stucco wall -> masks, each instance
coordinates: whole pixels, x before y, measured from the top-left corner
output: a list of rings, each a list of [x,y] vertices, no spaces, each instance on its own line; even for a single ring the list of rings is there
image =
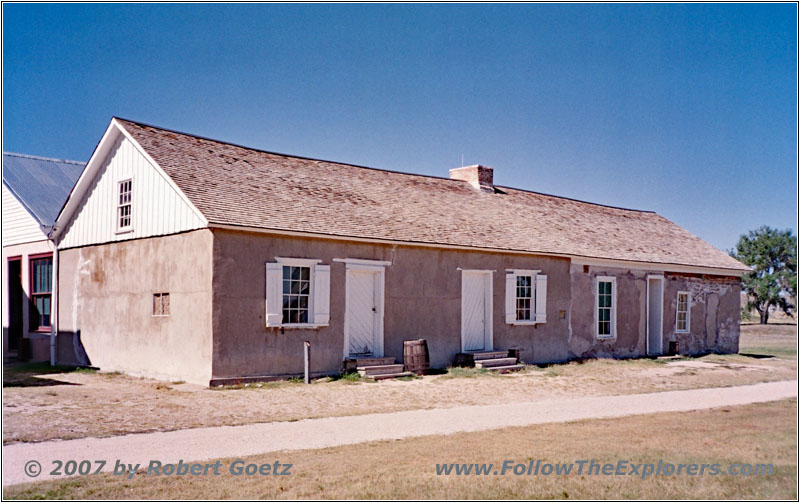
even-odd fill
[[[662,275],[665,279],[664,283],[662,345],[664,354],[668,349],[670,341],[677,341],[679,352],[683,354],[697,354],[707,352],[734,353],[738,351],[739,329],[739,302],[740,283],[737,278],[733,278],[680,274],[661,271],[649,271],[581,265],[573,263],[570,268],[573,298],[570,319],[569,352],[571,358],[604,357],[633,357],[646,355],[647,322],[646,317],[647,275]],[[611,276],[616,278],[617,296],[617,336],[611,339],[597,339],[595,333],[594,307],[595,303],[594,283],[597,276]],[[677,291],[689,291],[691,298],[691,313],[690,332],[686,334],[676,334]]]
[[[666,273],[664,330],[668,339],[678,341],[680,353],[695,354],[706,352],[737,353],[739,348],[740,297],[741,283],[737,278],[712,277],[671,273]],[[675,334],[677,298],[677,291],[689,291],[691,300],[690,317],[690,333]]]
[[[211,315],[212,233],[205,229],[175,235],[62,250],[59,256],[59,314],[58,357],[60,362],[73,363],[81,356],[75,352],[73,341],[77,331],[90,364],[102,369],[168,379],[177,379],[207,385],[211,376],[212,320]],[[170,293],[170,317],[152,317],[153,293]]]
[[[515,255],[290,237],[214,229],[214,352],[213,375],[218,378],[257,375],[297,374],[303,371],[302,342],[308,339],[312,344],[312,372],[337,372],[343,360],[346,265],[332,258],[354,258],[391,261],[385,273],[384,354],[402,360],[403,340],[422,338],[427,339],[433,367],[442,367],[452,363],[454,357],[461,349],[461,272],[457,268],[493,270],[493,336],[495,349],[520,348],[522,360],[533,362],[563,361],[569,358],[567,342],[570,295],[569,261],[565,259],[524,255]],[[331,266],[330,325],[313,330],[269,328],[265,327],[265,263],[275,261],[276,256],[319,259]],[[547,323],[535,326],[512,326],[504,323],[505,269],[539,269],[548,276],[547,305]],[[559,311],[565,311],[565,318],[560,318]]]

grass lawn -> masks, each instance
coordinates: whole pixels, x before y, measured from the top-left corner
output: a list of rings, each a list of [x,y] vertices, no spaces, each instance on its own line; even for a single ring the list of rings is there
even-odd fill
[[[65,480],[25,484],[3,488],[4,498],[87,499],[285,499],[615,499],[797,499],[797,403],[796,399],[684,413],[667,413],[503,429],[491,431],[378,442],[318,450],[272,453],[246,458],[246,463],[292,463],[291,476],[232,476],[226,471],[232,460],[223,460],[221,476],[149,476],[139,473],[130,481],[111,475],[87,476]],[[718,463],[725,469],[732,463],[773,464],[772,476],[652,476],[647,478],[607,475],[516,476],[510,474],[494,476],[437,476],[436,463],[491,463],[497,466],[508,460],[527,464],[530,459],[562,464],[591,458],[601,463],[616,463],[620,458],[635,463],[711,464]]]
[[[797,378],[797,350],[796,325],[742,325],[741,355],[712,355],[675,361],[646,359],[614,360],[602,359],[538,367],[532,366],[519,373],[500,375],[472,369],[452,369],[448,374],[376,383],[353,378],[319,381],[307,386],[296,380],[215,390],[179,382],[166,382],[81,369],[51,368],[45,364],[4,365],[3,410],[3,443],[112,436],[126,433],[164,431],[207,426],[232,425],[405,410],[534,401],[575,396],[612,395],[746,384]]]
[[[740,354],[758,354],[775,356],[779,358],[796,359],[798,342],[797,323],[794,321],[790,322],[772,323],[765,325],[761,325],[757,323],[744,323],[740,325],[742,335],[740,339]]]

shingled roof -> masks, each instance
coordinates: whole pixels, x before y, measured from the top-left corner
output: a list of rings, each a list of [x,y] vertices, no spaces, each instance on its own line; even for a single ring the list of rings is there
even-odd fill
[[[388,171],[267,152],[120,119],[116,119],[208,219],[210,225],[219,224],[343,237],[389,240],[411,243],[456,246],[701,267],[747,270],[744,265],[668,220],[652,212],[623,209],[505,187],[493,192],[480,191],[463,181]]]

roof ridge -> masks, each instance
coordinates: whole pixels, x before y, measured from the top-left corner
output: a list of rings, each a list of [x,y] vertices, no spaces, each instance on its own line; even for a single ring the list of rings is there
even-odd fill
[[[31,159],[52,162],[65,163],[79,165],[85,165],[85,162],[63,159],[51,158],[40,156],[3,151],[4,156],[8,155],[11,156]]]
[[[462,182],[459,180],[454,180],[448,177],[418,173],[411,173],[400,171],[361,165],[347,162],[324,159],[272,151],[244,145],[224,140],[217,139],[159,126],[115,116],[112,118],[142,126],[204,140],[262,153],[295,159],[314,161],[353,167],[358,168],[410,176],[429,178],[441,180]]]
[[[219,143],[257,152],[289,158],[336,164],[358,168],[415,177],[420,177],[459,183],[463,185],[463,181],[441,176],[416,173],[411,173],[350,163],[277,152],[243,145],[231,142],[185,132],[120,117],[112,116],[116,119],[142,126],[204,140]],[[646,210],[627,208],[582,200],[565,196],[544,193],[532,190],[500,185],[495,185],[495,187],[529,193],[586,204],[625,211],[658,214],[653,210]]]
[[[503,189],[535,194],[548,197],[567,200],[580,203],[625,211],[658,214],[655,210],[644,210],[632,208],[628,208],[593,202],[570,197],[551,194],[536,191],[528,189],[524,189],[497,185],[495,187]]]

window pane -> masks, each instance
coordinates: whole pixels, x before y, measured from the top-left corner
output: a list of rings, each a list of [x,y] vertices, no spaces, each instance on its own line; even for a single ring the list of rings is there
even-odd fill
[[[290,293],[291,283],[290,281],[286,280],[284,280],[283,283],[283,294],[287,294]]]
[[[308,311],[306,310],[304,311],[299,311],[298,314],[298,323],[308,323]]]
[[[299,280],[300,278],[300,268],[298,267],[291,267],[291,279],[294,280]]]
[[[308,281],[301,281],[300,284],[300,293],[308,296],[310,287],[310,282]]]
[[[288,309],[284,308],[283,311],[282,318],[282,323],[288,323],[290,318],[290,313]],[[286,306],[286,301],[284,301],[284,307]]]
[[[308,297],[306,296],[302,296],[300,297],[299,298],[299,307],[302,309],[308,309]]]
[[[309,281],[310,277],[310,268],[308,267],[302,267],[300,268],[301,272],[301,279],[305,281]]]
[[[290,278],[290,267],[286,266],[284,266],[282,267],[283,273],[283,279],[285,280],[289,280]]]
[[[36,259],[31,262],[31,269],[33,276],[32,282],[33,294],[38,293],[45,293],[50,292],[52,271],[52,258],[47,258],[45,259]]]

